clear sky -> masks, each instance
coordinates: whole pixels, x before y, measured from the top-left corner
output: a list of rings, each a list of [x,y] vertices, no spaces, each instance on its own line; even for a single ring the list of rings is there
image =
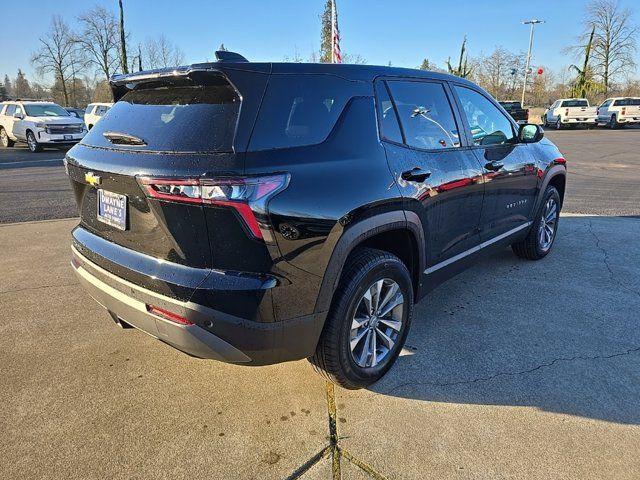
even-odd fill
[[[547,20],[546,24],[536,27],[533,65],[546,65],[556,71],[573,62],[561,54],[562,47],[571,44],[579,33],[586,0],[440,0],[337,0],[343,52],[362,54],[368,63],[412,67],[419,65],[424,57],[442,67],[448,57],[457,57],[463,36],[467,35],[470,56],[491,52],[498,44],[512,51],[527,50],[528,28],[520,23],[523,19],[536,18]],[[132,33],[132,45],[148,37],[163,33],[185,51],[187,63],[214,59],[213,53],[221,43],[255,61],[282,61],[285,56],[293,56],[296,50],[305,59],[319,47],[320,16],[325,0],[124,0],[126,29]],[[117,0],[29,0],[11,21],[4,21],[0,30],[0,75],[7,73],[13,78],[19,66],[33,79],[34,73],[29,61],[31,52],[39,46],[37,38],[47,30],[52,14],[59,14],[73,26],[78,13],[98,3],[117,12]],[[620,0],[621,4],[635,10],[636,21],[640,22],[640,1]]]

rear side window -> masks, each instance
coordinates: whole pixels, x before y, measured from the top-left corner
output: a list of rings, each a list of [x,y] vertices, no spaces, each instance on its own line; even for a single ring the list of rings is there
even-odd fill
[[[394,100],[406,140],[406,144],[412,147],[423,149],[438,149],[456,147],[460,146],[459,134],[452,109],[443,85],[439,83],[414,81],[389,81],[388,85]]]
[[[403,140],[394,107],[388,93],[387,88],[384,82],[377,82],[376,85],[378,115],[381,134],[382,138],[398,143],[403,143]]]
[[[223,81],[213,85],[155,86],[147,88],[143,85],[127,93],[110,108],[106,107],[107,111],[101,121],[96,124],[85,137],[83,144],[116,148],[131,148],[123,145],[115,145],[104,138],[103,133],[112,132],[127,134],[141,139],[147,146],[134,148],[143,150],[175,152],[231,152],[240,103],[237,93],[228,82]]]
[[[623,99],[615,100],[614,106],[640,106],[640,99],[638,98],[629,98],[627,99]]]
[[[250,150],[260,150],[306,146],[322,143],[328,136],[336,123],[348,100],[352,96],[351,89],[345,86],[348,81],[332,75],[310,74],[305,75],[293,74],[275,74],[270,77],[268,87],[257,120],[250,146]]]

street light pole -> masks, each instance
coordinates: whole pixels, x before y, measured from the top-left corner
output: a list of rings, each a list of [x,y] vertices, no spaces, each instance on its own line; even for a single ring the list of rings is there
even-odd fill
[[[530,25],[530,35],[529,42],[528,51],[526,59],[526,64],[524,74],[524,80],[522,92],[521,104],[524,109],[525,95],[528,75],[530,67],[531,54],[533,41],[534,29],[535,25],[538,24],[545,23],[545,20],[532,19],[527,21],[523,21],[522,24],[526,24]]]

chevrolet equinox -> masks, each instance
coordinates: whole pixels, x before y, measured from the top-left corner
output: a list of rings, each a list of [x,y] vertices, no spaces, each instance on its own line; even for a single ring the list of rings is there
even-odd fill
[[[518,125],[490,95],[466,79],[433,72],[377,66],[280,63],[252,63],[231,52],[217,52],[218,62],[114,76],[110,82],[115,104],[64,160],[82,219],[72,233],[72,265],[82,285],[120,326],[137,328],[192,356],[245,365],[263,365],[306,358],[332,381],[347,388],[362,388],[381,378],[393,364],[403,346],[411,324],[414,302],[488,252],[510,245],[518,257],[537,261],[548,254],[555,240],[566,183],[566,162],[538,125]]]

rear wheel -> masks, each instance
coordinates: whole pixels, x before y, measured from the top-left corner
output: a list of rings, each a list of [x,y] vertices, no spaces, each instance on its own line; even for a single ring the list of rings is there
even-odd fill
[[[561,120],[561,116],[559,115],[555,126],[557,130],[561,130],[563,127]]]
[[[356,251],[347,261],[319,342],[314,356],[309,359],[319,372],[333,382],[349,389],[363,388],[380,379],[394,363],[405,341],[410,325],[413,307],[413,289],[409,271],[399,258],[386,252],[368,248],[364,248]]]
[[[0,128],[0,142],[4,148],[14,147],[15,142],[9,138],[7,133],[5,129],[1,127]]]
[[[610,117],[609,126],[610,129],[617,129],[619,126],[616,115],[615,114]]]
[[[27,133],[27,143],[30,151],[36,153],[34,152],[38,152],[42,151],[42,147],[37,141],[33,132],[29,131]]]
[[[539,260],[548,254],[552,247],[556,236],[559,221],[560,207],[560,197],[556,188],[552,186],[548,186],[531,228],[526,238],[519,242],[512,244],[512,248],[515,254],[520,257],[531,260]]]

